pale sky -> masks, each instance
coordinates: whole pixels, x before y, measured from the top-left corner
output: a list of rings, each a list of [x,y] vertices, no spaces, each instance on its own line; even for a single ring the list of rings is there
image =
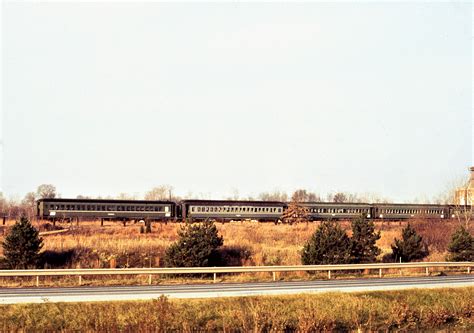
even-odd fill
[[[8,196],[22,196],[44,182],[54,184],[63,197],[116,195],[121,192],[141,195],[156,185],[171,184],[177,195],[185,196],[188,192],[203,193],[212,198],[223,198],[237,190],[242,197],[276,189],[290,192],[298,188],[306,188],[320,194],[337,191],[376,193],[399,202],[435,196],[454,178],[468,174],[467,168],[473,164],[472,69],[472,9],[470,3],[260,3],[59,3],[3,2],[2,21],[2,124],[3,155],[1,190]]]

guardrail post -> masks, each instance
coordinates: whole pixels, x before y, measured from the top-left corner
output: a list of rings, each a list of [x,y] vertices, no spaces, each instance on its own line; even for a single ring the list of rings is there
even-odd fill
[[[382,268],[380,268],[379,271],[379,278],[382,278]]]
[[[216,275],[218,274],[214,273],[213,274],[213,282],[216,283],[217,277]]]
[[[467,274],[470,274],[471,268],[469,265],[467,269]]]
[[[427,267],[425,268],[426,276],[429,276],[429,267]]]
[[[151,285],[152,283],[152,276],[150,273],[148,279],[148,284]]]
[[[276,272],[272,272],[273,277],[273,281],[276,281]]]
[[[39,287],[39,276],[36,276],[36,287]]]
[[[331,272],[332,271],[328,270],[328,279],[331,279]]]
[[[79,285],[82,285],[82,277],[80,274],[78,277],[78,281]]]

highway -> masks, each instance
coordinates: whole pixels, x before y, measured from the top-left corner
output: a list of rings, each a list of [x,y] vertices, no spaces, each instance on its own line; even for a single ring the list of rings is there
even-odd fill
[[[395,290],[418,288],[441,288],[464,287],[474,287],[474,275],[459,275],[455,276],[417,277],[370,279],[351,279],[287,282],[237,283],[195,284],[177,285],[127,286],[50,288],[0,288],[0,304],[59,302],[79,302],[133,300],[150,300],[165,295],[170,298],[201,298],[270,295],[298,294],[304,293],[341,292],[355,292]]]

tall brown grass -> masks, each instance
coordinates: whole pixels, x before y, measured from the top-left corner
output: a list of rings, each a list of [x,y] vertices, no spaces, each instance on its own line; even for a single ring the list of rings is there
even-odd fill
[[[460,288],[439,290],[417,290],[390,292],[376,292],[352,294],[331,293],[327,294],[255,297],[246,297],[186,300],[169,300],[163,297],[150,301],[87,303],[54,303],[0,306],[0,330],[5,332],[14,331],[59,331],[63,332],[80,331],[127,332],[166,332],[170,331],[185,332],[305,332],[328,331],[405,331],[443,329],[448,330],[467,330],[474,329],[474,302],[472,296],[474,288]]]
[[[177,232],[182,225],[178,223],[153,223],[151,234],[141,234],[139,224],[128,224],[124,227],[121,223],[107,222],[102,228],[99,222],[82,222],[78,227],[74,224],[62,224],[63,227],[68,229],[67,233],[43,235],[45,256],[43,267],[86,268],[117,267],[158,267],[163,265],[163,258],[167,247],[177,239]],[[275,225],[270,223],[232,222],[223,224],[216,224],[220,234],[224,237],[224,246],[221,250],[229,265],[297,265],[301,263],[300,258],[301,249],[320,223],[305,223],[293,225]],[[457,226],[457,222],[447,221],[432,221],[420,219],[409,221],[429,244],[431,255],[427,260],[444,260],[450,236]],[[381,231],[381,237],[376,244],[382,249],[381,257],[390,252],[394,238],[400,238],[402,229],[407,222],[376,223],[376,229]],[[0,226],[0,241],[11,225],[14,221],[9,221],[7,226]],[[350,235],[350,221],[340,221],[341,225]],[[49,229],[39,224],[40,229]],[[0,256],[2,251],[0,246]]]

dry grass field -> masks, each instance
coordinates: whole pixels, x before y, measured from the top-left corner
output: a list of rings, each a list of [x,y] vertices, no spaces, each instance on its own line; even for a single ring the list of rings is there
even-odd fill
[[[44,240],[44,260],[43,264],[45,268],[70,268],[159,267],[163,265],[163,258],[166,248],[177,239],[177,231],[183,225],[178,223],[153,223],[151,234],[141,234],[139,224],[129,224],[125,226],[117,222],[106,222],[102,228],[97,220],[88,222],[82,222],[78,225],[63,224],[62,227],[69,230],[62,233],[47,233],[42,236]],[[300,252],[304,244],[311,236],[319,223],[307,223],[292,225],[275,225],[271,223],[232,222],[216,225],[224,240],[224,245],[221,250],[224,264],[229,266],[242,265],[300,265]],[[426,261],[439,261],[445,259],[447,246],[451,234],[458,225],[457,221],[435,221],[413,220],[412,223],[428,243],[431,252]],[[382,250],[381,258],[392,250],[390,246],[396,237],[400,238],[402,229],[406,222],[377,223],[376,228],[381,231],[381,238],[377,244]],[[6,226],[0,226],[0,242],[13,222],[9,220]],[[341,224],[350,235],[350,222],[342,220]],[[44,223],[33,223],[42,230],[46,229]]]
[[[333,331],[341,332],[436,331],[444,332],[459,331],[471,331],[474,327],[474,307],[471,288],[458,288],[454,289],[422,290],[344,294],[330,293],[326,294],[279,296],[223,298],[216,299],[170,300],[163,297],[152,301],[77,303],[55,303],[4,305],[0,306],[0,331],[5,332],[186,332],[310,332]]]

